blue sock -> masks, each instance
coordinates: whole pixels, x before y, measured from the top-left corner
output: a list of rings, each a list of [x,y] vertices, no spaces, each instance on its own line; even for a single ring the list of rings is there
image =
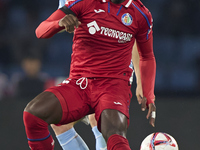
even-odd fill
[[[107,145],[105,141],[105,140],[102,135],[97,128],[97,126],[96,126],[92,128],[92,130],[94,134],[96,141],[96,150],[107,150]]]
[[[86,144],[83,140],[77,133],[74,128],[73,128],[69,130],[57,136],[56,136],[60,144],[63,149],[64,150],[89,150],[89,149]]]

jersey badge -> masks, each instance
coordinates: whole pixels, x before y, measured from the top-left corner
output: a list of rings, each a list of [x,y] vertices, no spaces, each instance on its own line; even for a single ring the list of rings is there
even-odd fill
[[[131,25],[133,20],[131,15],[128,13],[126,13],[122,15],[121,20],[123,24],[127,26]]]

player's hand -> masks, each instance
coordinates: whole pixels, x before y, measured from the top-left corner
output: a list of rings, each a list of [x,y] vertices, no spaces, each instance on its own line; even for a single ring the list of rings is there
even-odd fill
[[[136,96],[139,104],[143,103],[142,102],[143,93],[142,86],[141,84],[137,84],[136,91]]]
[[[71,14],[67,15],[60,20],[59,22],[59,26],[61,27],[65,27],[65,30],[70,33],[72,33],[74,31],[74,27],[78,28],[78,27],[81,23],[76,16],[75,16]]]
[[[149,119],[149,122],[152,127],[155,127],[156,111],[156,107],[155,104],[151,103],[148,105],[148,112],[146,118]],[[147,106],[146,105],[147,101],[146,97],[142,97],[144,98],[140,98],[142,99],[141,104],[141,110],[144,111],[146,110]]]
[[[147,106],[149,107],[147,116],[145,117],[150,120],[149,121],[149,122],[152,127],[155,127],[156,111],[156,107],[155,104],[151,103]]]

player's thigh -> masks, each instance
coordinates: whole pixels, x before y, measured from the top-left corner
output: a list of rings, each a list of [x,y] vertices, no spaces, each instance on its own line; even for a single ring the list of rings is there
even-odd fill
[[[101,129],[101,121],[100,117],[102,116],[102,112],[105,110],[115,110],[118,112],[120,112],[126,116],[127,124],[129,124],[129,108],[131,97],[131,92],[130,88],[131,88],[128,82],[128,81],[117,79],[109,79],[105,85],[105,87],[102,87],[102,91],[100,96],[98,98],[98,104],[95,108],[95,116],[97,120],[98,124],[98,129],[102,130]],[[107,86],[108,84],[109,88]]]
[[[76,121],[82,118],[88,114],[89,114],[91,110],[90,106],[90,102],[88,99],[86,92],[82,89],[79,88],[81,87],[77,85],[75,80],[71,79],[72,80],[67,80],[58,86],[53,87],[46,90],[51,92],[54,93],[60,102],[62,109],[62,118],[59,124],[68,124],[68,123]]]
[[[53,93],[49,92],[43,92],[37,96],[31,101],[28,104],[24,110],[42,119],[48,123],[57,123],[61,120],[62,114],[62,108],[59,101],[55,95]]]
[[[105,109],[101,114],[101,131],[103,135],[106,140],[107,142],[107,140],[111,135],[116,134],[126,137],[127,127],[127,119],[126,115],[125,115],[117,110],[111,109]]]

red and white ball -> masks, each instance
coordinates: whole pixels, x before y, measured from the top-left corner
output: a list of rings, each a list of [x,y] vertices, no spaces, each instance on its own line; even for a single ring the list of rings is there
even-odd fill
[[[166,133],[158,132],[154,133],[153,133],[149,135],[142,141],[141,145],[140,150],[179,150],[178,145],[175,139],[170,135]]]

